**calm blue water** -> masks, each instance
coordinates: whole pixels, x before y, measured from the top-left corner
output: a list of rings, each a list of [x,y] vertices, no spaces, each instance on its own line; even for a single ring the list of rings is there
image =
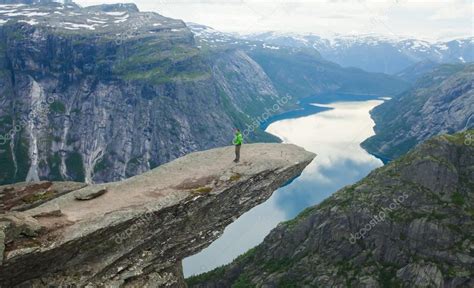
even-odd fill
[[[381,161],[368,153],[359,146],[362,141],[374,134],[373,129],[374,124],[369,115],[370,110],[384,101],[380,100],[367,100],[363,98],[358,101],[321,104],[340,99],[330,98],[326,101],[321,101],[317,104],[312,104],[314,100],[302,104],[303,109],[280,115],[272,119],[273,123],[267,124],[266,131],[279,137],[286,143],[293,143],[317,154],[316,158],[304,171],[302,175],[286,186],[276,191],[270,199],[241,216],[238,220],[227,227],[223,235],[206,249],[197,254],[183,260],[184,275],[188,276],[205,272],[230,262],[239,255],[262,242],[265,236],[279,223],[293,218],[304,209],[319,203],[344,186],[352,184],[364,177],[372,170],[383,165]],[[312,111],[312,115],[308,115],[308,111]]]

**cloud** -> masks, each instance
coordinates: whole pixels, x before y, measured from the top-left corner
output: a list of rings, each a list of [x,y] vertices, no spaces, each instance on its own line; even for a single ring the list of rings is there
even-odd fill
[[[471,36],[472,32],[473,2],[464,0],[437,1],[429,0],[280,0],[272,1],[268,0],[135,0],[136,3],[142,11],[153,11],[169,17],[182,19],[188,22],[193,22],[211,26],[216,29],[228,32],[250,33],[255,32],[272,31],[312,33],[328,36],[332,34],[350,34],[354,31],[363,34],[373,33],[396,36],[408,36],[430,40],[446,37],[446,28],[454,31],[456,35]],[[114,3],[118,0],[77,0],[80,5],[89,5],[103,3]],[[131,2],[129,0],[118,2]]]

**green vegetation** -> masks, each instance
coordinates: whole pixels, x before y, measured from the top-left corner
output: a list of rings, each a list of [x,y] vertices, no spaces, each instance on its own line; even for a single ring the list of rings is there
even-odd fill
[[[458,206],[463,206],[465,203],[464,197],[461,193],[457,192],[456,192],[451,195],[451,199],[454,204]]]
[[[282,259],[277,259],[271,260],[263,264],[263,270],[267,272],[272,273],[280,271],[283,271],[290,267],[295,261],[295,260],[288,258],[284,258]]]
[[[221,266],[208,272],[198,275],[192,276],[186,279],[186,284],[190,287],[199,283],[211,280],[212,279],[218,279],[224,276],[226,270],[225,266]]]
[[[313,211],[317,210],[320,206],[321,204],[322,206],[326,201],[327,200],[328,202],[332,200],[328,200],[330,197],[324,201],[320,204],[315,206],[309,207],[304,210],[297,216],[293,219],[292,219],[282,223],[291,229],[293,227],[301,221],[305,219],[313,213]]]
[[[317,205],[309,207],[304,210],[297,216],[293,219],[292,219],[282,223],[291,229],[293,227],[301,221],[305,219],[309,216],[313,214],[314,211],[323,209],[330,208],[337,205],[337,206],[342,208],[347,207],[352,200],[346,197],[346,199],[342,201],[337,202],[333,197],[329,197]],[[359,184],[353,184],[355,185],[348,186],[340,192],[349,197],[354,194],[355,189]]]
[[[22,136],[22,130],[16,134],[15,142],[13,148],[13,152],[15,156],[17,166],[15,169],[15,164],[13,160],[14,159],[10,147],[10,141],[7,141],[4,145],[0,145],[0,185],[24,181],[27,175],[30,166],[29,153],[28,154],[29,147],[28,140]]]
[[[5,115],[7,116],[0,117],[0,130],[1,128],[4,133],[8,132],[7,128],[8,129],[12,127],[11,126],[13,125],[13,120],[11,116],[9,115]]]
[[[123,79],[129,81],[144,81],[156,85],[172,82],[180,82],[197,81],[209,79],[211,76],[209,67],[205,64],[199,50],[187,45],[180,45],[152,38],[148,38],[138,42],[124,44],[121,50],[118,51],[117,60],[114,64],[113,72]]]
[[[251,288],[256,287],[256,286],[252,284],[249,277],[244,273],[245,274],[241,274],[237,280],[235,281],[231,287],[232,288]]]
[[[396,277],[396,271],[397,271],[396,267],[389,265],[385,265],[385,266],[381,268],[379,272],[378,279],[380,282],[382,287],[393,288],[400,288],[402,287],[402,283]]]
[[[279,280],[278,284],[278,288],[297,288],[302,287],[297,283],[299,282],[295,279],[283,276],[282,279]]]
[[[251,124],[252,120],[249,116],[237,110],[235,106],[233,105],[231,100],[229,96],[223,91],[220,88],[218,91],[221,102],[225,113],[230,116],[234,123],[234,127],[241,127],[242,131],[246,126]],[[263,131],[259,128],[252,132],[254,133],[250,133],[249,137],[244,140],[245,143],[260,142],[259,141],[263,142],[278,143],[282,141],[279,138]]]
[[[26,177],[28,173],[30,165],[29,152],[29,145],[28,141],[25,136],[24,138],[22,135],[21,131],[17,137],[20,137],[20,140],[16,143],[15,148],[15,155],[18,167],[18,170],[16,176],[13,181],[14,182],[22,181],[27,178]]]
[[[7,145],[2,145],[0,149],[0,176],[1,182],[0,180],[0,185],[11,183],[12,180],[14,176],[14,169],[12,156],[10,152],[7,148]],[[5,147],[5,149],[2,148]]]
[[[474,129],[471,129],[463,132],[450,135],[444,135],[440,137],[442,137],[448,141],[452,143],[454,143],[458,145],[464,145],[468,142],[469,138],[472,139],[472,146],[474,146]]]
[[[80,153],[76,152],[72,152],[67,156],[66,161],[65,160],[68,173],[72,178],[75,181],[80,182],[84,182],[85,178],[83,162],[82,156]]]
[[[50,190],[43,193],[36,193],[23,198],[22,201],[29,204],[35,203],[35,202],[47,200],[52,198],[57,194],[53,191]]]
[[[364,149],[378,156],[390,159],[395,159],[406,153],[418,144],[421,141],[415,136],[408,136],[413,134],[411,130],[424,121],[429,119],[423,119],[431,116],[429,115],[421,115],[422,108],[433,95],[437,95],[441,99],[445,99],[443,104],[448,108],[450,103],[454,98],[448,94],[453,89],[457,89],[454,83],[469,82],[469,77],[464,75],[474,72],[474,65],[470,64],[458,64],[454,65],[442,65],[434,71],[424,76],[409,90],[397,96],[398,101],[388,101],[377,107],[372,110],[371,114],[376,123],[375,131],[376,135],[366,140],[361,144]],[[465,141],[463,134],[455,136],[443,136],[446,140],[460,144]],[[442,131],[429,131],[433,134],[439,133]]]
[[[94,167],[94,173],[98,173],[105,170],[109,167],[109,165],[108,161],[104,158],[102,158]]]
[[[58,114],[64,114],[66,110],[64,103],[58,100],[55,100],[54,102],[50,104],[50,110],[55,113]]]
[[[213,189],[210,187],[205,186],[197,188],[192,191],[194,193],[202,194],[206,194],[212,191]]]
[[[341,92],[348,93],[396,95],[404,90],[408,87],[407,83],[396,78],[383,74],[369,73],[359,69],[351,68],[344,68],[338,65],[324,60],[317,54],[312,51],[306,51],[295,53],[290,53],[287,51],[279,51],[255,50],[248,53],[264,70],[270,78],[281,95],[291,94],[296,95],[301,98],[313,96],[316,94],[327,92]]]
[[[49,179],[53,181],[62,181],[63,179],[60,172],[61,159],[59,154],[58,153],[54,153],[53,155],[49,157],[48,161],[50,169]]]
[[[241,174],[237,173],[233,174],[230,178],[230,181],[235,182],[233,181],[238,181],[242,176]]]
[[[187,278],[186,282],[190,288],[191,287],[196,284],[214,279],[222,278],[226,271],[229,265],[225,265],[205,273]],[[256,253],[257,249],[256,247],[249,250],[245,253],[237,257],[234,261],[241,263],[247,261],[254,261],[256,258]],[[245,278],[241,278],[239,286],[245,284]],[[244,285],[240,287],[245,287]]]

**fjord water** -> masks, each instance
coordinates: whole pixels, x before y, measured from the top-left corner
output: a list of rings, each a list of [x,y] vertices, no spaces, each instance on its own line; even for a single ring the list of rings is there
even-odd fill
[[[269,125],[266,131],[279,137],[286,143],[295,144],[317,154],[315,160],[307,166],[302,175],[286,186],[276,191],[270,199],[246,213],[226,228],[223,235],[206,249],[197,254],[183,260],[183,265],[185,277],[209,271],[219,266],[229,263],[235,258],[262,242],[265,236],[279,223],[293,218],[306,208],[319,203],[344,186],[354,183],[364,177],[372,170],[383,165],[381,161],[368,153],[360,147],[360,143],[374,134],[373,129],[374,123],[370,117],[369,111],[384,101],[378,100],[339,102],[327,104],[310,104],[319,107],[322,112],[308,116],[279,120]],[[242,147],[242,160],[245,161],[245,146]]]

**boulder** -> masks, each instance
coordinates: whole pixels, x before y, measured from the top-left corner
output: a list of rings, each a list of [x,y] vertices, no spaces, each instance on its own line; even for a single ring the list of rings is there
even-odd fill
[[[101,196],[107,192],[107,188],[99,186],[94,186],[90,187],[87,187],[80,190],[75,193],[74,196],[76,200],[83,201],[91,200]]]

